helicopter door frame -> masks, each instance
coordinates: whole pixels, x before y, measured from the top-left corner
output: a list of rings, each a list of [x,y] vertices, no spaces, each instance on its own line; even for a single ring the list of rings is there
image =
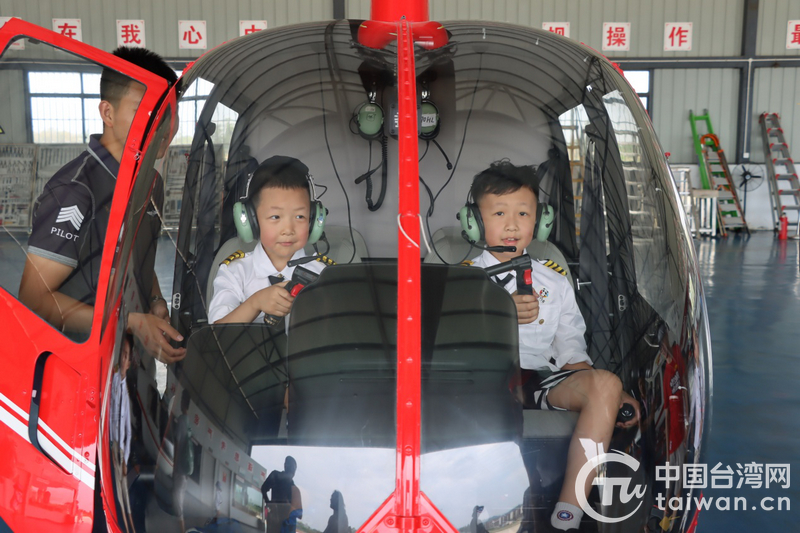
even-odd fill
[[[33,514],[45,510],[49,516],[60,515],[61,520],[47,520],[48,531],[90,532],[93,520],[80,519],[94,515],[96,470],[105,383],[100,377],[109,371],[112,360],[119,314],[108,307],[119,306],[120,299],[108,300],[116,248],[134,178],[137,173],[149,126],[168,87],[166,80],[101,50],[16,18],[0,27],[0,50],[7,54],[12,41],[23,38],[61,50],[101,66],[115,70],[145,86],[146,91],[132,122],[121,161],[109,217],[89,338],[83,343],[73,342],[29,309],[5,289],[0,288],[0,335],[16,342],[4,344],[0,351],[2,361],[12,362],[0,376],[0,442],[4,451],[0,460],[0,481],[20,491],[21,505],[0,501],[0,525],[15,531],[38,529],[43,523]],[[26,503],[39,500],[35,494],[42,487],[59,490],[61,494],[71,494],[72,501]]]

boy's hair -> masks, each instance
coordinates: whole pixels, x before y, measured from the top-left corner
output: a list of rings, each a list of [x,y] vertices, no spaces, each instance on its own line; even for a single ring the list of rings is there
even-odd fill
[[[253,202],[253,206],[257,208],[261,198],[260,191],[265,188],[302,189],[308,192],[310,198],[310,190],[307,166],[297,159],[286,156],[273,156],[261,163],[252,176],[247,192],[248,196]]]
[[[135,47],[126,47],[120,46],[112,54],[164,78],[171,87],[177,80],[177,75],[173,69],[167,65],[161,56],[147,49]],[[127,76],[109,68],[105,68],[102,72],[100,86],[100,99],[109,102],[116,107],[127,92],[130,85],[134,80]]]
[[[536,175],[536,168],[532,165],[515,166],[507,158],[494,162],[485,170],[477,174],[474,178],[470,190],[473,203],[478,204],[482,197],[487,194],[502,195],[512,193],[523,187],[527,188],[533,192],[537,199],[539,195],[538,179]]]

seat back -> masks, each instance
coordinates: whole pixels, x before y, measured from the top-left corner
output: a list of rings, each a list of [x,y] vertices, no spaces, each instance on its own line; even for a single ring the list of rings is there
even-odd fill
[[[347,263],[352,256],[352,263],[360,263],[364,257],[368,257],[368,251],[364,238],[357,230],[353,229],[353,238],[351,239],[349,226],[332,226],[325,227],[325,234],[331,248],[325,255],[338,262]],[[237,236],[223,243],[217,252],[211,267],[206,292],[206,308],[210,303],[214,293],[213,283],[220,265],[224,259],[239,250],[246,253],[251,252],[259,241],[255,240],[250,243],[245,243]],[[313,246],[307,245],[304,250],[307,255],[315,254]],[[317,246],[324,252],[324,242]],[[353,254],[353,240],[355,240],[355,254]]]

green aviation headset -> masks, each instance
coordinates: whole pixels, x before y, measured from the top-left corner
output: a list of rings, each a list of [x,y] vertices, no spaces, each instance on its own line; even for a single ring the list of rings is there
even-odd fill
[[[462,207],[457,215],[457,219],[460,221],[462,229],[462,236],[473,245],[485,239],[484,224],[478,207],[476,203],[468,201],[466,205]],[[534,238],[541,242],[547,241],[554,223],[554,211],[552,207],[544,203],[538,203],[536,214],[536,223],[534,227]]]
[[[323,236],[327,211],[316,196],[314,184],[309,173],[308,167],[298,160],[287,156],[273,156],[262,163],[249,177],[245,197],[240,201],[235,203],[233,209],[234,226],[240,239],[246,243],[250,243],[260,235],[260,230],[255,206],[252,200],[250,189],[254,179],[261,181],[262,174],[275,175],[285,172],[293,172],[303,175],[308,182],[310,197],[310,207],[308,244],[315,244]],[[254,187],[254,191],[259,191],[261,187]]]

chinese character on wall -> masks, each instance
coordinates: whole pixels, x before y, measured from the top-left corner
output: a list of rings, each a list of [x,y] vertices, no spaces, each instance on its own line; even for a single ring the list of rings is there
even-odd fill
[[[603,38],[602,51],[629,51],[630,47],[630,23],[603,23]]]
[[[181,20],[179,23],[179,49],[207,49],[207,44],[206,21],[192,20]]]
[[[566,37],[570,36],[569,32],[570,22],[542,22],[542,29],[546,30],[559,35]]]
[[[9,46],[9,50],[25,50],[25,41],[20,39]],[[13,17],[0,17],[0,28],[7,22]]]
[[[129,47],[146,47],[145,34],[145,24],[144,20],[117,20],[117,45]]]
[[[692,48],[692,22],[665,23],[664,44],[664,51],[690,51]]]
[[[82,42],[81,19],[59,19],[53,18],[53,31],[61,34],[62,35]]]
[[[786,45],[786,49],[800,49],[800,20],[789,20],[788,23],[787,38]]]
[[[239,20],[239,36],[243,36],[248,35],[255,32],[267,29],[268,25],[266,20]]]

